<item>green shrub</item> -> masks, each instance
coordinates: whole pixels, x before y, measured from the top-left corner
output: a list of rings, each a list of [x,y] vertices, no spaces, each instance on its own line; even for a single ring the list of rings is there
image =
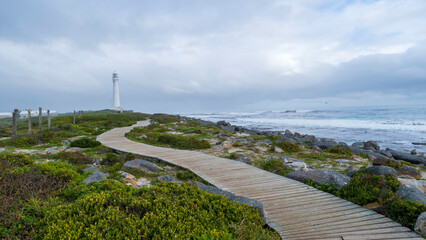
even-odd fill
[[[192,172],[188,170],[184,170],[186,171],[179,172],[176,174],[176,178],[182,181],[198,181],[198,176]]]
[[[80,152],[60,152],[51,156],[54,159],[60,159],[68,161],[69,163],[78,165],[85,164],[89,164],[93,163],[93,159],[90,157]]]
[[[224,236],[232,238],[251,239],[280,239],[277,234],[263,229],[261,220],[257,212],[247,206],[228,201],[224,197],[204,192],[191,185],[179,186],[175,184],[163,182],[150,188],[133,189],[132,187],[115,185],[113,189],[93,193],[70,204],[53,208],[40,223],[41,233],[45,239],[64,239],[68,238],[77,239],[86,237],[97,239],[198,239],[203,236],[213,239],[218,239]]]
[[[402,200],[400,197],[386,205],[381,211],[384,215],[402,224],[402,225],[411,229],[414,229],[415,224],[418,217],[421,213],[426,211],[426,206],[417,202],[412,201],[408,200]]]
[[[102,165],[113,165],[119,162],[119,158],[117,154],[111,153],[107,153],[106,157],[101,162]]]
[[[314,180],[310,178],[307,180],[303,182],[308,185],[309,185],[318,189],[322,191],[327,192],[334,195],[339,195],[340,189],[340,188],[335,185],[331,183],[329,183],[321,184],[314,181]]]
[[[352,155],[352,153],[350,149],[346,149],[341,146],[337,145],[338,146],[331,147],[326,150],[328,152],[338,154],[348,155]]]
[[[299,152],[301,150],[296,144],[286,141],[282,142],[279,142],[274,145],[280,148],[286,152]]]
[[[32,133],[24,135],[15,136],[5,141],[5,145],[17,147],[22,148],[29,147],[40,144],[45,143],[52,143],[57,141],[60,139],[51,131],[39,131],[41,132]]]
[[[158,113],[154,114],[149,117],[155,122],[162,124],[166,124],[170,123],[177,122],[181,121],[181,118],[178,116],[164,114]]]
[[[71,142],[70,146],[73,147],[87,148],[91,148],[96,147],[101,145],[102,144],[98,141],[85,137],[81,138]]]
[[[49,162],[41,164],[35,164],[34,166],[44,174],[48,175],[52,175],[65,179],[71,180],[75,178],[81,178],[81,175],[77,173],[77,168],[73,165],[69,164],[68,162],[62,161],[56,161],[54,162]]]
[[[208,141],[204,140],[197,139],[196,137],[192,136],[186,136],[167,134],[160,134],[157,141],[160,143],[167,144],[173,147],[180,149],[206,149],[211,147],[210,143]]]
[[[285,176],[289,173],[293,171],[294,170],[285,166],[284,165],[281,159],[272,159],[270,160],[262,163],[260,167],[261,169],[278,174],[279,175]]]

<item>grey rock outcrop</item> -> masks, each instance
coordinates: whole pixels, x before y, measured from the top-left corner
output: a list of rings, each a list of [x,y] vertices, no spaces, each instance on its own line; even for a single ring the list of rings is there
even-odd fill
[[[386,166],[373,166],[365,169],[365,171],[371,174],[376,175],[380,175],[385,176],[389,174],[395,176],[393,177],[397,177],[397,172],[394,168]]]
[[[232,201],[237,202],[241,204],[246,204],[257,210],[264,223],[266,223],[265,213],[263,207],[262,203],[261,203],[255,199],[247,198],[242,196],[238,196],[232,193],[213,186],[208,186],[200,182],[196,181],[192,182],[200,189],[204,191],[218,195],[226,196],[225,197],[229,200],[227,201]]]
[[[398,175],[407,175],[411,176],[415,178],[421,178],[421,175],[419,171],[418,171],[413,167],[405,165],[405,166],[400,167],[397,172],[398,172]]]
[[[181,184],[181,181],[180,181],[173,177],[169,175],[166,175],[158,177],[158,180],[167,182],[171,182]]]
[[[243,156],[239,157],[235,160],[241,162],[248,164],[251,160],[251,158],[250,157],[246,157]]]
[[[95,166],[92,165],[88,167],[84,169],[83,168],[83,172],[92,172],[99,171],[99,168]]]
[[[295,171],[288,174],[287,177],[302,182],[309,179],[310,178],[316,182],[321,184],[330,183],[331,183],[339,187],[340,187],[344,186],[348,184],[350,180],[350,176],[340,174],[336,172],[327,170],[312,170],[308,171]]]
[[[422,212],[417,219],[414,230],[419,234],[424,237],[426,237],[426,212]]]
[[[284,166],[288,167],[297,171],[307,171],[309,170],[306,164],[301,160],[295,159],[284,155],[279,158],[282,160]]]
[[[259,144],[272,145],[272,142],[268,139],[264,139],[266,140],[261,140],[257,142]]]
[[[157,166],[156,164],[149,162],[145,160],[139,159],[136,159],[129,161],[124,164],[122,169],[124,170],[129,169],[136,169],[141,170],[147,172],[152,172],[156,173],[163,169],[162,168]]]
[[[426,198],[424,194],[419,190],[415,187],[410,185],[401,185],[396,192],[396,194],[402,198],[402,199],[414,201],[418,202],[422,204],[426,204]]]
[[[60,152],[60,151],[55,149],[49,148],[45,150],[46,153],[51,154],[56,154]]]
[[[400,160],[406,161],[414,164],[418,164],[420,163],[426,165],[426,157],[421,156],[417,155],[412,155],[412,154],[399,151],[391,150],[392,149],[387,149],[387,151],[389,151],[395,159]]]
[[[109,176],[109,174],[108,173],[104,173],[100,171],[95,171],[94,173],[89,175],[86,179],[83,180],[84,183],[88,184],[95,181],[101,181]]]

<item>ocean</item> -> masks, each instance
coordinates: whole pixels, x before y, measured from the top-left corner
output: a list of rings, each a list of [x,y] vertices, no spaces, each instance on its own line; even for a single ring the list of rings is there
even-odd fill
[[[305,110],[287,109],[276,111],[232,112],[188,113],[181,113],[181,115],[215,122],[223,120],[235,125],[243,126],[252,129],[260,130],[283,131],[287,129],[293,132],[298,132],[302,134],[309,134],[321,138],[331,138],[339,142],[345,142],[350,145],[354,142],[371,140],[377,141],[382,148],[390,148],[396,150],[401,150],[410,151],[416,148],[418,152],[426,152],[426,146],[412,144],[413,142],[426,143],[426,106],[388,106],[386,107],[356,107],[321,110]]]

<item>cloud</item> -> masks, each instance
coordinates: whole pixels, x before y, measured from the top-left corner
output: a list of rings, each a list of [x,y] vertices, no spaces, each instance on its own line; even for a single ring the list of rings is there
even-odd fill
[[[85,109],[111,107],[111,71],[117,70],[120,77],[120,88],[123,106],[142,111],[176,111],[188,109],[232,109],[268,106],[268,102],[284,102],[295,104],[305,99],[318,99],[337,98],[348,103],[354,95],[373,99],[375,94],[391,102],[422,98],[418,93],[426,84],[426,63],[424,59],[426,37],[425,24],[426,1],[418,0],[396,1],[314,1],[302,0],[261,2],[255,1],[193,1],[177,2],[167,1],[145,2],[135,1],[119,2],[57,1],[46,0],[35,3],[31,1],[7,2],[0,12],[0,73],[1,95],[10,97],[9,101],[1,101],[0,110],[8,111],[16,106],[39,105],[55,102],[54,108],[60,111],[69,111],[76,107]]]

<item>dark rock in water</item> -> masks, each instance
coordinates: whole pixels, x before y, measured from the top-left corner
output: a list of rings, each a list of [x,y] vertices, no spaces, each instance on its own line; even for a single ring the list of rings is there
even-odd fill
[[[366,141],[368,142],[364,142],[364,148],[367,148],[367,150],[370,146],[373,150],[377,150],[376,151],[380,150],[380,147],[377,142],[373,141]]]
[[[363,142],[354,142],[351,146],[351,147],[360,148],[364,148],[365,146]]]
[[[231,126],[231,124],[227,122],[223,121],[219,121],[218,120],[217,125],[222,126]]]
[[[257,210],[264,223],[266,223],[265,213],[263,207],[262,203],[261,203],[255,199],[248,198],[241,196],[234,195],[233,193],[229,192],[213,186],[208,186],[200,182],[196,181],[194,182],[193,182],[198,188],[204,191],[206,191],[213,194],[225,196],[228,200],[228,201],[232,201],[237,202],[241,204],[246,204]]]
[[[315,182],[320,183],[320,184],[331,183],[339,187],[340,187],[344,186],[348,184],[350,180],[350,176],[340,174],[336,172],[327,170],[311,170],[309,171],[295,171],[288,174],[287,177],[302,182],[309,179],[310,178],[314,180]]]
[[[407,184],[408,185],[401,185],[396,192],[396,194],[405,200],[409,200],[418,202],[422,204],[426,204],[426,198],[424,194],[419,190],[415,187]]]
[[[148,172],[153,172],[155,173],[160,172],[158,171],[163,169],[159,167],[156,164],[149,162],[145,160],[140,159],[137,159],[126,162],[125,164],[124,164],[122,169],[124,170],[129,169],[136,169]]]
[[[109,176],[109,174],[108,173],[104,173],[100,171],[95,171],[94,173],[89,175],[86,179],[83,180],[84,183],[88,184],[95,181],[101,181]]]
[[[417,219],[414,230],[419,234],[423,236],[424,237],[426,237],[426,212],[421,213]]]
[[[259,144],[272,145],[272,142],[268,139],[264,139],[266,140],[261,140],[257,142]]]
[[[422,156],[414,155],[412,155],[409,153],[402,152],[389,149],[386,150],[389,151],[395,159],[399,160],[403,160],[414,164],[418,164],[420,163],[426,165],[426,158]]]
[[[398,172],[398,175],[407,175],[411,176],[415,178],[421,178],[421,175],[419,171],[418,171],[413,167],[405,165],[405,166],[400,167],[397,172]]]
[[[417,150],[415,149],[414,148],[411,152],[412,155],[417,155]]]
[[[322,139],[317,139],[311,144],[320,147],[322,149],[327,149],[338,145],[339,144],[335,141],[331,139],[321,138]]]
[[[180,184],[182,182],[173,177],[169,175],[165,175],[163,176],[158,177],[158,180],[167,182],[171,182]]]
[[[379,156],[374,158],[373,162],[372,164],[376,166],[379,165],[385,165],[390,163],[391,161],[391,159],[385,156],[381,155]]]
[[[243,156],[239,157],[235,160],[237,161],[245,163],[249,163],[251,160],[251,158],[250,157],[246,157]]]
[[[397,172],[394,168],[386,166],[372,166],[374,167],[369,167],[365,169],[365,171],[371,174],[376,175],[380,175],[385,176],[389,174],[394,175],[392,176],[397,177]]]

